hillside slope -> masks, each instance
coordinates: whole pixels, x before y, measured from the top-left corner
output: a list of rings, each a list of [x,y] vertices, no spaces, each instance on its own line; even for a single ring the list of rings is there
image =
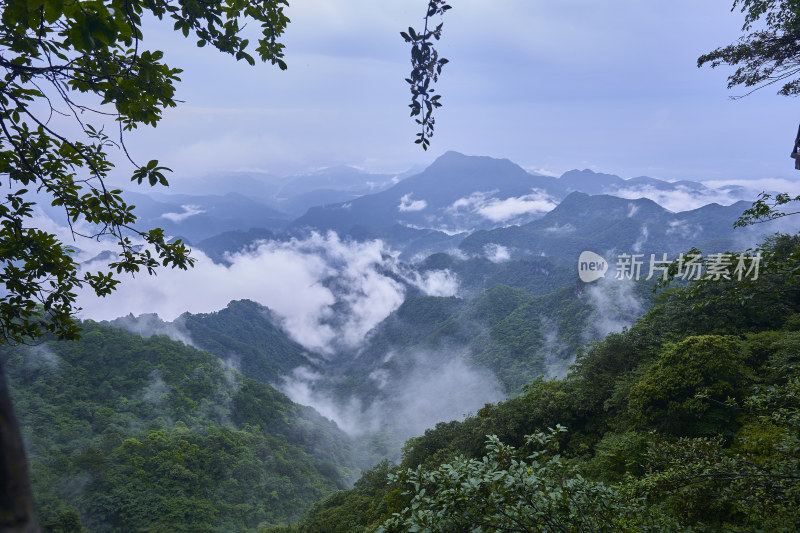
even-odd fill
[[[158,335],[147,339],[111,327],[84,321],[82,339],[74,342],[47,342],[35,347],[3,347],[1,351],[28,449],[32,480],[41,522],[46,530],[75,531],[64,526],[78,519],[88,531],[255,531],[261,525],[286,523],[297,519],[313,502],[335,490],[346,487],[356,471],[352,441],[333,424],[310,408],[299,406],[270,386],[246,378],[211,355]]]

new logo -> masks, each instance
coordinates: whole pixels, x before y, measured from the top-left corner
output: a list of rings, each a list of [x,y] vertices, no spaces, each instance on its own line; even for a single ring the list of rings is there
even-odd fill
[[[591,251],[584,251],[579,255],[578,266],[578,271],[580,279],[584,282],[589,283],[597,280],[603,277],[608,269],[608,263],[603,257]]]

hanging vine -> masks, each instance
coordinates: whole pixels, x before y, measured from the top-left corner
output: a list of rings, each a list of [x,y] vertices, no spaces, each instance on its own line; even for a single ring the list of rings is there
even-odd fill
[[[411,55],[412,69],[410,77],[405,79],[410,86],[412,97],[410,108],[412,117],[416,117],[415,122],[420,126],[420,130],[416,135],[415,143],[420,144],[425,151],[430,144],[430,139],[433,135],[435,120],[432,111],[442,105],[440,101],[441,95],[435,93],[431,85],[437,82],[443,67],[449,60],[440,57],[434,45],[434,40],[438,41],[441,37],[443,22],[430,29],[433,17],[442,15],[452,7],[443,0],[430,0],[424,21],[424,27],[421,32],[409,27],[407,32],[400,32],[406,43],[411,43]]]

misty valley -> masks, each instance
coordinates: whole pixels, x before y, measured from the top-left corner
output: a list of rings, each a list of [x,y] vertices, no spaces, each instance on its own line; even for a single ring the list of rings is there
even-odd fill
[[[198,178],[153,192],[130,191],[142,227],[156,227],[192,248],[194,268],[128,277],[104,299],[76,288],[81,311],[80,340],[0,345],[0,354],[22,430],[39,523],[48,532],[194,532],[309,533],[511,531],[800,531],[800,223],[791,215],[760,224],[734,226],[762,191],[741,185],[618,176],[580,169],[552,177],[523,169],[512,161],[446,152],[427,167],[392,176],[338,166],[291,177],[244,171]],[[115,247],[98,239],[78,243],[71,254],[88,272],[108,263]],[[57,207],[41,203],[40,224],[68,236]],[[724,272],[717,276],[689,275],[689,261],[702,255]],[[579,256],[587,250],[598,258],[592,282],[579,277]]]

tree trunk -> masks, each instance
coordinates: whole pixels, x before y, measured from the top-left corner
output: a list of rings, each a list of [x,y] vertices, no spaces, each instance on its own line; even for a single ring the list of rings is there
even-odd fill
[[[33,501],[21,433],[13,408],[12,402],[1,359],[0,360],[0,533],[40,533],[41,530],[36,519]]]

